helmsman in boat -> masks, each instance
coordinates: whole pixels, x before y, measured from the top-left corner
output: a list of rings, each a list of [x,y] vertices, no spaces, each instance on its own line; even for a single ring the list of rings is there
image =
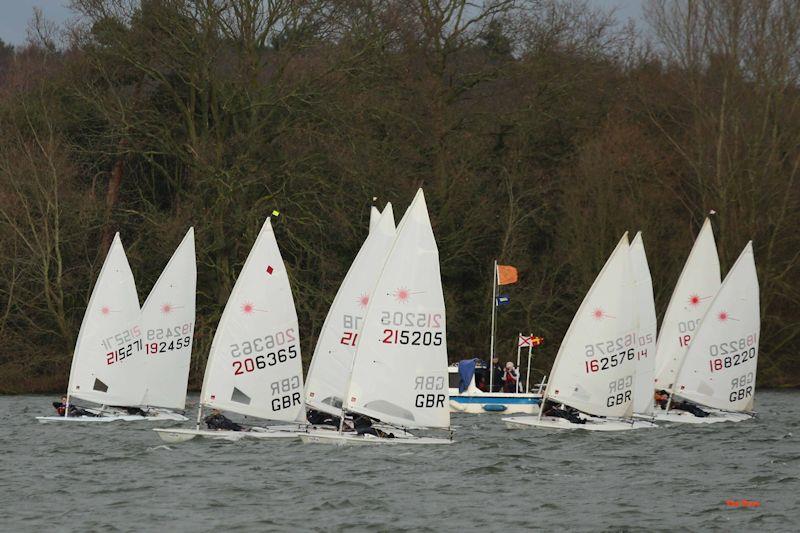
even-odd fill
[[[94,417],[99,416],[86,410],[69,403],[66,396],[62,396],[60,402],[52,402],[52,404],[59,416],[64,416],[68,412],[67,417],[78,417],[83,416]]]

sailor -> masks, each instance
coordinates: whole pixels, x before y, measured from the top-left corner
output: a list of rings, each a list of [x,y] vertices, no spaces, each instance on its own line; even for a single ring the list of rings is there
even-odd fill
[[[695,404],[687,401],[673,401],[671,404],[671,409],[684,411],[688,412],[697,417],[708,417],[709,413],[705,411]]]
[[[97,415],[74,405],[75,404],[69,404],[69,412],[67,416],[72,417],[77,417],[84,416],[95,417],[99,415]],[[64,416],[67,408],[67,396],[62,396],[60,402],[52,402],[53,407],[55,408],[59,416]]]
[[[136,415],[144,417],[148,417],[148,413],[138,407],[122,406],[110,406],[113,408],[121,410],[126,412],[130,415]]]
[[[500,365],[498,356],[492,358],[491,372],[493,373],[492,382],[492,392],[499,392],[503,389],[504,369]]]
[[[669,399],[669,395],[666,391],[662,389],[663,390],[657,390],[654,394],[654,398],[655,404],[663,410],[665,410]]]
[[[324,412],[308,408],[306,414],[308,422],[313,425],[329,425],[338,428],[340,424],[341,418],[337,417]]]
[[[353,425],[354,429],[358,435],[370,434],[382,438],[395,438],[394,433],[388,433],[373,427],[371,418],[362,415],[355,414],[353,418]]]
[[[221,413],[219,409],[213,409],[209,415],[203,419],[209,429],[216,430],[239,431],[246,431],[246,428],[232,421],[223,415]]]
[[[547,416],[563,418],[574,424],[585,424],[587,420],[580,418],[578,410],[571,407],[566,406],[562,404],[558,406],[554,403],[548,401],[544,407],[543,415]]]
[[[509,393],[514,393],[518,392],[519,372],[512,361],[506,362],[503,379],[504,385],[504,392]]]

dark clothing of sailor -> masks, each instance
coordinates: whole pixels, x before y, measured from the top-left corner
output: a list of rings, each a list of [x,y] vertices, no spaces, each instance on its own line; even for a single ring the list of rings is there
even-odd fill
[[[340,417],[334,416],[324,412],[312,409],[307,409],[307,421],[313,425],[330,425],[338,428],[341,420]]]
[[[578,410],[570,407],[560,408],[554,404],[550,404],[545,407],[544,415],[554,417],[563,418],[574,424],[585,424],[586,420],[580,418]]]
[[[244,431],[244,427],[232,421],[220,413],[216,412],[211,414],[204,418],[204,421],[209,429],[216,430],[239,431]]]
[[[368,417],[361,415],[354,415],[353,421],[354,429],[358,435],[369,434],[383,438],[395,438],[394,434],[385,432],[372,426],[372,420]]]
[[[706,417],[710,414],[696,405],[692,403],[684,401],[680,401],[678,402],[673,402],[670,407],[673,409],[686,411],[697,417]]]

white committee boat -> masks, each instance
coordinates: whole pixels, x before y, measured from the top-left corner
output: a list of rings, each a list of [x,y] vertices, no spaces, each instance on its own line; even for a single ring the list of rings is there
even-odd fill
[[[162,428],[154,429],[165,442],[182,442],[198,436],[223,440],[237,440],[243,438],[270,439],[296,438],[298,430],[303,428],[304,408],[302,396],[303,384],[298,322],[287,272],[276,241],[269,217],[263,225],[229,297],[213,340],[206,366],[195,428]],[[281,422],[282,426],[269,426],[240,431],[199,429],[204,407],[228,411],[249,417]]]
[[[145,353],[143,333],[143,317],[140,310],[135,283],[119,235],[116,234],[95,285],[80,330],[71,367],[65,416],[45,416],[36,418],[41,423],[71,423],[80,422],[97,423],[119,421],[186,421],[186,417],[167,408],[183,409],[183,400],[174,396],[185,397],[185,378],[181,389],[180,380],[174,381],[177,376],[159,377],[150,381],[155,373],[149,373],[149,363],[159,363]],[[150,295],[156,299],[169,298],[180,311],[179,316],[193,324],[195,271],[193,233],[190,229]],[[184,358],[188,374],[188,359],[191,353],[191,331],[181,329],[180,342],[166,344],[162,354],[164,358]],[[75,398],[101,405],[97,407],[86,407],[82,409],[93,416],[68,416],[70,399]],[[174,288],[162,279],[180,279],[180,285]],[[185,295],[191,298],[185,302],[181,298]]]
[[[415,436],[404,431],[408,429],[450,429],[450,417],[448,401],[445,308],[440,276],[438,251],[431,226],[423,193],[419,190],[399,225],[396,237],[371,294],[359,335],[340,414],[362,415],[378,421],[384,426],[403,429],[390,438],[355,432],[312,429],[299,435],[305,443],[354,444],[412,444],[416,445],[451,444],[451,439]]]
[[[630,258],[627,232],[619,242],[585,297],[571,323],[557,353],[543,399],[544,407],[537,416],[502,418],[509,428],[579,429],[593,431],[621,431],[655,426],[648,422],[632,419],[635,389],[637,337],[637,314],[635,285]],[[556,416],[549,416],[546,402],[567,406],[580,412],[575,414],[583,423]]]

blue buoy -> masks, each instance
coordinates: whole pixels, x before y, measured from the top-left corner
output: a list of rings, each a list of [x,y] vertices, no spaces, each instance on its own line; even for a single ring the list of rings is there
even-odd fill
[[[485,404],[484,406],[483,404],[483,409],[488,412],[502,412],[506,410],[507,408],[505,405],[501,404]]]

